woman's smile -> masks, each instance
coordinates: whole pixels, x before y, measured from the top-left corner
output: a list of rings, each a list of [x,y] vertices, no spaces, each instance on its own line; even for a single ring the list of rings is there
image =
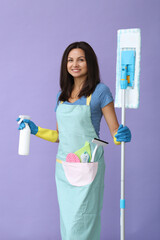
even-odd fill
[[[85,56],[85,52],[81,49],[79,48],[75,48],[70,51],[68,55],[67,65],[67,69],[70,74],[75,78],[84,79],[82,78],[86,79],[88,73],[87,64]]]
[[[80,69],[72,69],[73,72],[80,72]]]

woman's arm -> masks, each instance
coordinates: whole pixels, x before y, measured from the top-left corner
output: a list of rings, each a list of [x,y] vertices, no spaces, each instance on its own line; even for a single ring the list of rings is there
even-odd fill
[[[106,121],[107,124],[109,128],[111,134],[114,139],[114,136],[118,129],[119,125],[116,115],[114,107],[114,103],[112,102],[110,103],[104,107],[102,108],[102,112]]]
[[[34,135],[45,140],[53,142],[57,142],[58,138],[58,134],[57,130],[54,130],[42,128],[38,126],[38,132]]]
[[[57,141],[56,141],[58,144],[59,140],[59,134],[58,127],[58,123],[56,123],[56,128],[58,135]]]
[[[121,142],[130,142],[131,140],[131,133],[130,129],[126,126],[123,127],[122,123],[120,126],[119,126],[117,118],[115,113],[114,104],[115,103],[111,102],[103,108],[102,109],[103,114],[110,130],[112,136],[115,144],[120,146]]]

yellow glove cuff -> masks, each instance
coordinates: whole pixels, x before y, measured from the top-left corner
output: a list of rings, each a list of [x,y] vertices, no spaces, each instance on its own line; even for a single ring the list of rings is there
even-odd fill
[[[57,141],[58,137],[58,132],[55,130],[45,129],[38,126],[38,131],[36,135],[36,136],[48,141],[55,142]]]
[[[120,145],[122,143],[117,141],[115,136],[117,133],[117,131],[114,135],[114,142],[116,145]]]

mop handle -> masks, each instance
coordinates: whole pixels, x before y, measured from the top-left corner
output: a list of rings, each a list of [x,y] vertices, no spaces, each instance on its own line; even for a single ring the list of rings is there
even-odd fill
[[[121,240],[125,240],[125,142],[121,142],[121,191],[120,208],[120,238]],[[122,93],[122,110],[121,121],[124,127],[125,125],[125,89],[121,89]]]

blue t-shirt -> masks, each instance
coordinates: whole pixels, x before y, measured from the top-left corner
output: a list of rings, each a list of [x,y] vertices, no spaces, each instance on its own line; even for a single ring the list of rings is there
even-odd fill
[[[91,120],[96,132],[99,138],[100,125],[100,122],[103,114],[102,113],[102,108],[107,105],[114,100],[113,99],[113,98],[109,88],[103,83],[98,83],[93,93],[92,94],[90,105],[91,111]],[[82,96],[82,97],[73,103],[71,103],[67,101],[64,102],[64,104],[75,105],[86,105],[86,97]],[[58,99],[60,95],[61,91],[59,91],[57,95],[56,102],[55,113],[59,102],[57,104]]]

